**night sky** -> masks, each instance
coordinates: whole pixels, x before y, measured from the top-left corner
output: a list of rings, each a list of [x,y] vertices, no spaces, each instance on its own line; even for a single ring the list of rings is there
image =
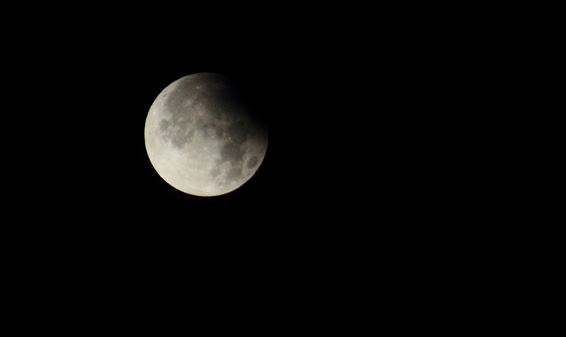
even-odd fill
[[[248,299],[260,307],[272,305],[272,301],[300,306],[307,297],[310,304],[347,300],[339,295],[329,296],[337,281],[356,294],[357,285],[372,283],[374,273],[380,273],[385,289],[405,289],[416,274],[441,273],[469,258],[468,253],[452,254],[471,242],[469,225],[478,219],[477,209],[494,206],[480,197],[486,166],[473,159],[482,144],[466,135],[474,134],[488,110],[477,109],[481,90],[475,84],[482,76],[481,56],[467,42],[469,31],[449,29],[455,23],[427,20],[416,10],[391,13],[304,9],[245,16],[226,14],[226,18],[191,10],[185,19],[162,13],[91,9],[79,15],[60,15],[58,20],[37,14],[18,35],[3,31],[8,45],[4,73],[9,109],[3,110],[6,217],[3,224],[12,258],[30,292],[54,302],[52,289],[69,288],[91,300],[102,297],[110,307],[116,298],[141,306],[159,299],[156,288],[166,297],[183,296],[192,288],[198,297]],[[219,197],[201,198],[184,194],[165,183],[151,166],[144,146],[144,123],[149,108],[160,91],[177,78],[198,72],[220,72],[236,80],[269,125],[269,145],[265,160],[253,178],[236,191]],[[36,279],[56,280],[43,291],[33,287]]]

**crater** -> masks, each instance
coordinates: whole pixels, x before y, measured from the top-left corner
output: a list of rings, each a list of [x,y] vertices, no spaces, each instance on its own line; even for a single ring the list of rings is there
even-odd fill
[[[248,169],[252,169],[258,165],[259,160],[257,156],[252,156],[248,161],[247,165]]]
[[[240,163],[245,152],[241,149],[241,145],[233,142],[228,142],[222,147],[221,152],[221,157],[220,162],[229,162],[233,165],[236,165]]]
[[[241,120],[234,123],[229,126],[227,131],[232,140],[232,142],[239,144],[245,142],[248,137],[248,131],[247,133],[246,123]]]
[[[232,167],[227,173],[226,178],[228,182],[235,180],[240,180],[242,177],[242,171],[241,167]]]

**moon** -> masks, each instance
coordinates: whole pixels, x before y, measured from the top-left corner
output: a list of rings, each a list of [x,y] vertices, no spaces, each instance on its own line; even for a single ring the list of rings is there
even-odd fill
[[[235,85],[225,76],[215,73],[196,73],[179,79],[167,86],[157,97],[150,108],[146,120],[144,133],[146,150],[151,163],[161,178],[178,190],[196,196],[216,196],[226,194],[239,188],[254,175],[264,160],[268,143],[268,133],[265,127],[254,118],[250,108],[242,100]]]

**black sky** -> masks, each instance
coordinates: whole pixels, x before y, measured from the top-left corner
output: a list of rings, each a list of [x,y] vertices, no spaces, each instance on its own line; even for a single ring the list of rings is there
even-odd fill
[[[16,265],[27,264],[33,275],[24,279],[76,276],[73,288],[103,283],[108,291],[93,292],[111,301],[119,293],[132,300],[143,287],[180,288],[183,282],[197,282],[196,289],[214,288],[217,295],[265,292],[277,301],[299,301],[306,292],[324,301],[329,279],[364,284],[381,271],[388,287],[403,287],[415,275],[446,273],[446,266],[457,266],[471,257],[464,249],[481,230],[482,211],[494,207],[500,187],[495,185],[487,197],[483,189],[489,164],[476,160],[499,121],[484,104],[492,97],[499,77],[484,81],[487,63],[499,62],[475,47],[470,26],[457,24],[464,15],[436,20],[417,9],[344,10],[316,7],[267,10],[261,14],[241,7],[238,15],[176,8],[143,12],[92,7],[54,16],[35,14],[5,25],[6,52],[3,64],[7,107],[3,112],[4,170],[8,225],[4,227]],[[153,169],[146,154],[143,135],[146,114],[158,93],[171,82],[190,73],[221,72],[236,79],[266,120],[271,134],[266,158],[256,175],[240,189],[221,197],[201,198],[184,194],[166,184]],[[499,160],[495,152],[483,152],[493,160]],[[107,279],[116,278],[119,291]],[[485,137],[469,137],[481,131]]]
[[[217,230],[247,241],[264,241],[258,231],[282,242],[290,238],[349,235],[363,239],[366,231],[390,230],[398,222],[410,222],[431,214],[446,216],[446,209],[460,207],[450,195],[462,185],[471,183],[457,173],[469,166],[459,155],[467,144],[448,140],[467,132],[467,114],[472,111],[468,88],[456,79],[472,75],[476,66],[468,61],[469,52],[459,41],[466,38],[466,31],[445,31],[425,19],[390,17],[368,13],[355,20],[348,16],[302,14],[287,20],[284,15],[274,17],[254,16],[256,20],[229,16],[225,18],[203,16],[193,20],[167,19],[151,20],[146,16],[127,15],[122,12],[97,13],[101,15],[69,16],[57,21],[42,20],[19,35],[10,35],[10,58],[5,64],[10,77],[9,95],[13,104],[8,130],[9,171],[15,177],[8,185],[22,216],[57,220],[63,231],[76,227],[75,223],[92,221],[107,229],[96,234],[96,241],[115,234],[124,238],[135,233],[149,240],[154,235],[179,239],[199,232],[212,240]],[[224,197],[203,199],[186,195],[166,185],[151,167],[144,148],[143,131],[146,113],[158,93],[168,84],[185,75],[204,71],[224,73],[237,80],[269,124],[270,140],[267,156],[257,175],[242,188]]]

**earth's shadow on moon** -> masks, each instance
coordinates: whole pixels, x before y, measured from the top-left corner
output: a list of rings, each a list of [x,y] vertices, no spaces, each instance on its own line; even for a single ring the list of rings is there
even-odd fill
[[[227,186],[228,191],[217,194],[196,194],[178,187],[164,176],[161,177],[179,191],[193,198],[228,196],[238,195],[247,190],[256,183],[262,171],[261,166],[265,166],[266,152],[258,153],[259,157],[248,153],[247,147],[242,147],[248,136],[252,137],[250,141],[257,141],[257,137],[265,137],[266,148],[268,143],[269,125],[265,112],[267,107],[257,90],[261,85],[252,79],[246,78],[223,72],[205,72],[185,76],[180,79],[175,90],[164,91],[158,98],[165,101],[165,111],[171,111],[169,119],[163,119],[159,120],[158,128],[161,135],[169,144],[182,151],[185,146],[191,146],[192,133],[196,130],[200,130],[206,134],[224,140],[224,144],[219,152],[219,157],[216,161],[217,168],[210,167],[210,177],[215,178],[223,171],[222,181],[229,182],[244,181],[234,188]],[[200,89],[199,81],[203,81],[204,88],[211,86],[211,93],[202,93],[206,108],[190,107],[191,111],[203,111],[210,116],[221,123],[228,123],[223,127],[219,127],[218,122],[211,122],[210,126],[204,125],[206,121],[195,117],[193,113],[185,114],[185,102],[199,104],[198,101],[187,101],[185,95]],[[232,112],[237,118],[229,117],[222,122],[227,110]],[[266,135],[259,136],[259,130]],[[247,159],[244,163],[244,155]]]

